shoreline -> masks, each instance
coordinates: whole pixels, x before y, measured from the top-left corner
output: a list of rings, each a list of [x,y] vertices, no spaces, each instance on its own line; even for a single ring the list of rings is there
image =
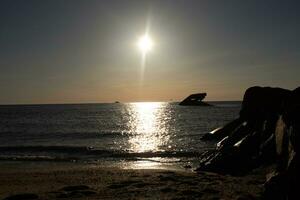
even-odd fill
[[[66,199],[256,199],[261,196],[263,189],[263,184],[265,180],[266,168],[260,168],[243,177],[236,177],[207,172],[201,172],[197,173],[190,170],[185,171],[170,169],[124,169],[117,167],[112,167],[86,164],[68,163],[24,162],[20,163],[12,162],[8,163],[0,162],[0,199],[19,194],[30,194],[38,199],[55,199],[59,198]],[[17,198],[22,199],[22,196]]]

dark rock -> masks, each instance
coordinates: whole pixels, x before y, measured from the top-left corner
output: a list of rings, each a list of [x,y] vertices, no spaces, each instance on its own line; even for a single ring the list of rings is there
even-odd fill
[[[219,140],[216,149],[204,153],[200,158],[200,165],[197,170],[211,171],[219,173],[238,175],[242,175],[254,168],[262,165],[271,163],[276,164],[276,169],[265,184],[264,199],[298,199],[299,183],[299,152],[300,130],[300,87],[292,91],[280,88],[260,87],[250,87],[245,93],[239,118],[221,128],[216,130],[211,133],[204,136],[203,139],[215,139]]]
[[[31,200],[40,198],[38,196],[38,195],[31,193],[26,193],[22,194],[18,194],[14,195],[4,198],[4,200]]]
[[[257,165],[253,159],[251,155],[256,154],[258,148],[253,148],[253,146],[257,146],[256,141],[254,133],[253,135],[248,135],[243,138],[237,142],[233,145],[226,146],[222,146],[221,149],[216,150],[211,152],[212,155],[206,156],[207,160],[201,162],[200,167],[196,170],[202,170],[215,172],[224,174],[241,175],[247,172],[253,168]]]
[[[246,90],[243,100],[242,104],[242,108],[240,112],[240,117],[244,119],[249,120],[257,121],[272,117],[277,115],[282,112],[283,108],[284,101],[287,99],[291,92],[292,91],[280,88],[262,87],[254,86],[256,87],[250,87],[250,88]]]
[[[263,199],[270,200],[272,199],[277,200],[285,199],[286,193],[287,188],[285,184],[286,182],[286,176],[284,176],[281,174],[273,174],[266,182],[264,186],[265,188],[264,194],[263,195]]]
[[[202,101],[206,96],[208,94],[204,93],[196,93],[198,94],[193,94],[184,99],[183,101],[179,103],[179,105],[186,106],[211,106],[211,105]]]
[[[277,162],[277,166],[276,170],[271,177],[265,184],[265,188],[264,199],[299,199],[298,191],[300,190],[299,183],[299,150],[299,141],[300,128],[299,130],[300,123],[300,119],[299,115],[300,111],[300,88],[298,88],[293,91],[285,103],[285,107],[284,111],[279,119],[277,123],[275,135],[276,139],[276,149],[278,157]]]
[[[256,87],[248,88],[245,93],[239,118],[229,123],[222,128],[212,132],[203,136],[202,140],[220,140],[217,144],[216,150],[206,153],[201,156],[201,162],[198,170],[205,170],[228,174],[238,175],[246,172],[264,163],[276,161],[276,152],[275,137],[274,137],[277,121],[280,115],[285,109],[284,105],[285,101],[290,97],[291,91],[279,88],[261,87]]]

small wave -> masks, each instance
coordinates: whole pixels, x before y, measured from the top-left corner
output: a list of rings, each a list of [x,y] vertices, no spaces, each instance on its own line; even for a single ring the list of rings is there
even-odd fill
[[[99,159],[103,158],[122,159],[134,159],[157,158],[155,157],[164,158],[179,158],[183,157],[188,158],[194,157],[198,157],[202,154],[199,152],[173,151],[166,151],[144,152],[134,152],[114,150],[107,150],[95,149],[91,147],[62,146],[0,146],[0,160],[38,160],[57,161],[78,160]]]
[[[0,155],[0,161],[53,161],[58,162],[73,161],[77,159],[73,158],[75,159],[69,158],[60,157],[48,156],[26,155],[20,156],[22,155],[15,155],[11,156],[7,155]]]

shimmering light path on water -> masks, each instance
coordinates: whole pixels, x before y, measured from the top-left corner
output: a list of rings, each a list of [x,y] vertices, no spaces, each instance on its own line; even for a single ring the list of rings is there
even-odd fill
[[[129,141],[130,146],[130,150],[136,152],[141,152],[158,151],[162,150],[160,147],[168,145],[170,139],[169,130],[167,126],[166,122],[169,118],[168,117],[168,113],[165,108],[167,105],[166,103],[154,102],[144,103],[134,103],[130,104],[129,108],[130,118],[128,126],[131,128],[131,132],[134,132],[135,134],[130,136]]]

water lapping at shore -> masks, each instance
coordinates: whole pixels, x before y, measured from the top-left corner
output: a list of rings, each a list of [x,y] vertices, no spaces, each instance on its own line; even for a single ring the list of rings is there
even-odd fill
[[[163,158],[188,158],[200,156],[200,152],[176,151],[161,151],[153,152],[155,151],[147,152],[129,152],[123,151],[103,150],[90,148],[66,146],[6,146],[8,147],[2,146],[0,148],[1,153],[0,160],[34,160],[61,161],[78,161],[89,160],[91,161],[101,159],[119,159],[138,160],[142,158],[152,158],[156,157]]]

